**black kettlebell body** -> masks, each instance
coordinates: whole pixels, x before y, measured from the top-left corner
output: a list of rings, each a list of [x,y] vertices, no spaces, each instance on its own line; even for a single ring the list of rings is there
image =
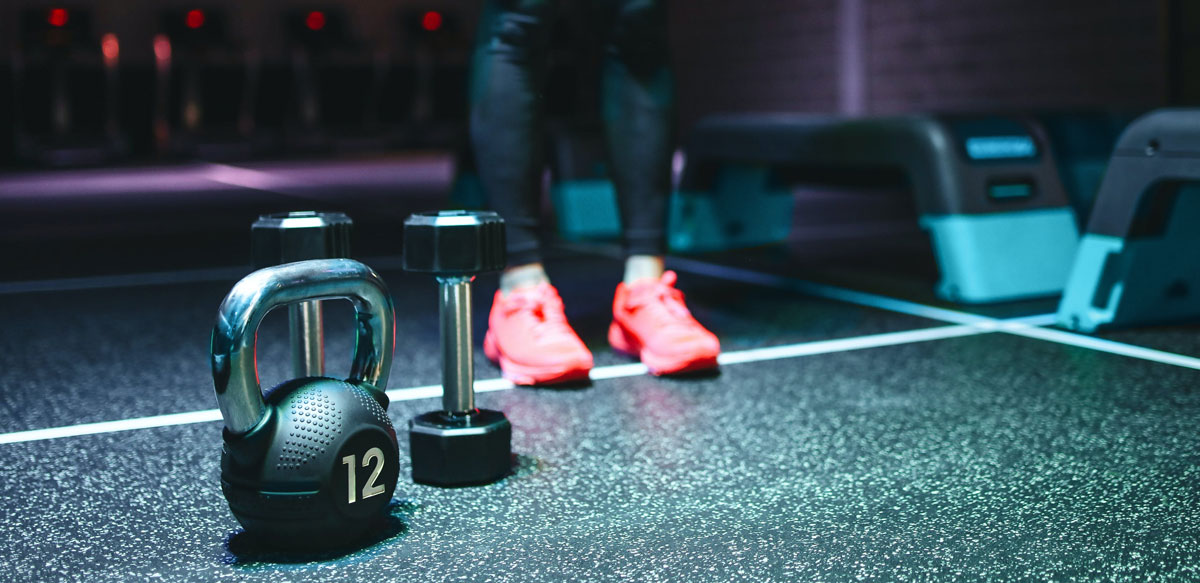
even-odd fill
[[[213,372],[225,424],[220,484],[232,512],[244,529],[271,545],[301,548],[336,547],[356,541],[376,525],[393,496],[399,473],[399,452],[395,430],[386,412],[388,398],[380,386],[386,379],[394,338],[390,299],[377,276],[362,264],[344,259],[299,262],[260,270],[238,283],[223,304],[213,336]],[[350,380],[312,377],[286,381],[262,396],[253,364],[254,332],[264,313],[280,304],[317,298],[344,297],[354,302],[359,319],[358,336]],[[252,383],[246,382],[248,369],[254,375]],[[256,286],[269,291],[257,294]]]
[[[384,393],[332,378],[306,378],[285,382],[271,391],[266,398],[268,413],[263,422],[249,433],[236,436],[225,430],[221,474],[222,490],[233,513],[246,530],[289,546],[323,546],[350,543],[372,524],[393,497],[399,473],[399,453],[395,431],[386,413],[387,399]]]

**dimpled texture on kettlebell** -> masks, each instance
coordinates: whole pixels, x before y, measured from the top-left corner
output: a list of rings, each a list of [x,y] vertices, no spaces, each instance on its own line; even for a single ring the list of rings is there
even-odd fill
[[[373,414],[376,421],[382,425],[387,426],[391,426],[391,421],[383,407],[365,390],[359,387],[352,387],[354,394],[359,401],[369,412]]]
[[[342,432],[343,422],[343,412],[335,406],[325,386],[314,386],[310,385],[292,394],[289,400],[289,406],[284,415],[291,420],[290,428],[279,454],[277,469],[298,469],[309,462],[322,456],[333,443],[333,439]],[[362,392],[347,383],[342,383],[351,391],[357,395]]]
[[[282,443],[276,450],[276,470],[290,470],[309,473],[308,463],[325,461],[334,453],[331,448],[340,447],[340,442],[356,427],[347,427],[347,423],[358,424],[372,420],[381,427],[391,428],[391,422],[382,406],[363,388],[346,382],[323,378],[318,382],[304,385],[292,391],[280,403]],[[351,403],[358,403],[357,411],[345,407]]]

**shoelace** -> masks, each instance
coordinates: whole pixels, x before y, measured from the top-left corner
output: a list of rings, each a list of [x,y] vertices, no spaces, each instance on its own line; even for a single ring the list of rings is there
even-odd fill
[[[534,321],[530,328],[539,335],[547,332],[560,331],[568,326],[558,298],[552,289],[547,286],[513,295],[505,299],[504,308],[506,317],[515,318],[523,314]],[[555,304],[557,309],[547,310],[548,304]]]
[[[645,310],[656,327],[673,328],[691,329],[693,320],[690,312],[685,305],[683,292],[673,287],[674,278],[667,275],[662,280],[651,283],[643,283],[632,288],[627,301],[627,309],[634,311]]]

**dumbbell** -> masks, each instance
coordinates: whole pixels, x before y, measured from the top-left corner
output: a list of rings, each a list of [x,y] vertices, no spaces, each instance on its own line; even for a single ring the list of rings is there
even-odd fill
[[[443,363],[443,410],[426,413],[411,419],[409,427],[413,482],[449,487],[491,483],[507,475],[511,469],[511,424],[502,412],[477,408],[474,401],[473,345],[471,319],[471,282],[477,274],[501,270],[505,263],[505,236],[503,220],[494,212],[444,211],[411,215],[404,223],[404,270],[433,274],[439,283],[440,293],[439,309]]]
[[[378,522],[393,495],[399,473],[399,453],[395,430],[386,412],[389,400],[385,393],[395,342],[394,307],[385,283],[370,268],[350,259],[326,259],[290,263],[254,271],[236,284],[221,304],[211,340],[211,364],[217,400],[224,421],[221,486],[232,513],[247,531],[269,545],[285,547],[337,547],[357,540]],[[353,304],[357,319],[357,339],[348,380],[321,377],[298,378],[282,383],[263,398],[256,368],[256,331],[264,316],[274,308],[320,298],[346,298]]]
[[[346,214],[308,211],[295,211],[262,215],[252,226],[252,245],[253,265],[255,269],[304,260],[350,257],[350,234],[353,224]],[[309,301],[289,306],[290,343],[292,355],[292,369],[294,377],[320,376],[324,374],[323,321],[320,301]]]

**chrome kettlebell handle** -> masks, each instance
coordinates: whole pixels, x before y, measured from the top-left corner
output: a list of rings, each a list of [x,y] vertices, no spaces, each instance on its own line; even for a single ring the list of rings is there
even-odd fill
[[[350,259],[323,259],[290,263],[261,269],[246,276],[233,287],[220,306],[211,341],[211,364],[218,404],[228,431],[236,435],[250,431],[264,419],[266,409],[256,366],[256,334],[263,317],[275,307],[308,300],[344,298],[352,303],[356,312],[356,343],[348,382],[368,385],[379,392],[385,390],[395,344],[394,309],[391,297],[382,279],[366,265]]]

